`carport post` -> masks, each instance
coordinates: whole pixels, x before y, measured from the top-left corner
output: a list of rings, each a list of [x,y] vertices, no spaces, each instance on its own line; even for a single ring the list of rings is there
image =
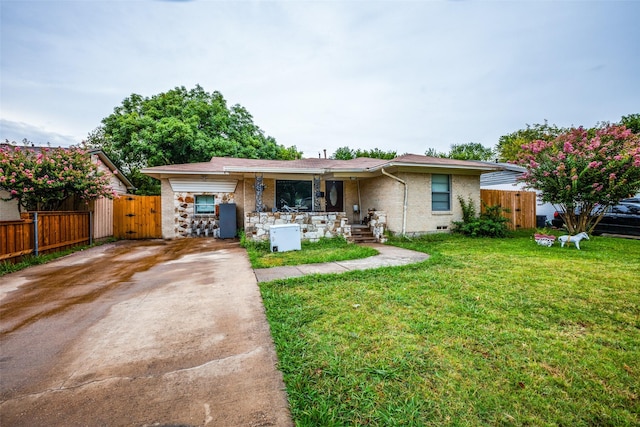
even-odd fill
[[[39,241],[38,230],[39,232],[38,225],[38,211],[34,212],[34,219],[33,217],[34,225],[34,255],[37,256],[39,255],[39,247],[38,243]]]

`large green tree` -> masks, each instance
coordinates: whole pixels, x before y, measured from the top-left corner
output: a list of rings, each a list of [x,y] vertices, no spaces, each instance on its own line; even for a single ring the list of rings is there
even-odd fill
[[[363,149],[351,149],[345,146],[337,149],[331,156],[332,159],[344,160],[348,160],[360,157],[376,158],[381,159],[385,159],[389,160],[397,157],[397,151],[384,151],[380,149],[376,148],[370,149],[369,150]]]
[[[452,144],[449,152],[439,152],[434,148],[428,148],[425,153],[425,155],[433,157],[447,158],[461,160],[475,160],[486,161],[491,160],[495,157],[494,149],[485,147],[482,144],[470,142],[471,143],[457,144]]]
[[[556,205],[561,213],[569,232],[576,233],[584,231],[591,232],[604,213],[606,208],[640,191],[640,134],[635,134],[624,126],[607,124],[599,128],[587,130],[583,128],[576,128],[565,131],[551,141],[537,140],[523,146],[519,156],[519,163],[526,167],[528,171],[521,177],[528,187],[541,191],[542,200]]]
[[[522,146],[538,140],[551,141],[566,130],[553,125],[549,125],[546,120],[543,124],[537,124],[531,125],[527,124],[525,129],[521,129],[506,135],[500,137],[496,149],[499,161],[504,162],[513,162],[517,160],[522,150]]]
[[[107,117],[102,120],[102,125],[88,136],[87,146],[100,148],[126,173],[137,188],[139,194],[159,194],[159,184],[154,180],[140,173],[140,169],[147,167],[208,161],[212,156],[272,159],[293,159],[302,157],[295,146],[287,148],[278,144],[274,138],[266,135],[253,121],[251,114],[243,107],[237,104],[229,107],[222,94],[216,91],[209,93],[198,85],[192,89],[180,87],[149,97],[133,94],[128,97]]]
[[[620,124],[624,125],[628,129],[629,129],[636,134],[640,134],[640,114],[636,113],[637,114],[632,114],[625,116],[621,118]]]
[[[485,147],[482,144],[470,142],[465,144],[453,144],[449,153],[446,157],[448,158],[460,160],[477,160],[486,161],[494,159],[494,149]]]

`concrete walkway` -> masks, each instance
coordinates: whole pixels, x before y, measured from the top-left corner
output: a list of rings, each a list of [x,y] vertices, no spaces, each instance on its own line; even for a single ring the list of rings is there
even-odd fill
[[[258,269],[254,269],[255,274],[258,282],[265,282],[280,279],[304,276],[304,275],[342,273],[354,270],[362,270],[383,267],[406,265],[423,261],[429,258],[429,255],[424,253],[386,245],[373,243],[362,245],[371,247],[377,250],[379,254],[368,258],[325,263],[311,264]]]

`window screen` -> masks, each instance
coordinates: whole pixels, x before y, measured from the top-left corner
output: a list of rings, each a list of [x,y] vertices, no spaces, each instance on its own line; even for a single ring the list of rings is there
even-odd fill
[[[447,211],[451,210],[451,194],[450,175],[432,174],[432,211]]]
[[[215,212],[214,197],[213,195],[195,195],[195,214],[212,214]]]

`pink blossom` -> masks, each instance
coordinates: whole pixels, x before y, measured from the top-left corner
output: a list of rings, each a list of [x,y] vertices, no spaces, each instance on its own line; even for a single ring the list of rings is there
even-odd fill
[[[577,176],[579,175],[573,175],[571,178],[572,181],[577,181],[579,177]]]
[[[563,151],[568,152],[566,153],[571,153],[574,149],[573,145],[569,142],[568,141],[564,143],[563,147]]]

